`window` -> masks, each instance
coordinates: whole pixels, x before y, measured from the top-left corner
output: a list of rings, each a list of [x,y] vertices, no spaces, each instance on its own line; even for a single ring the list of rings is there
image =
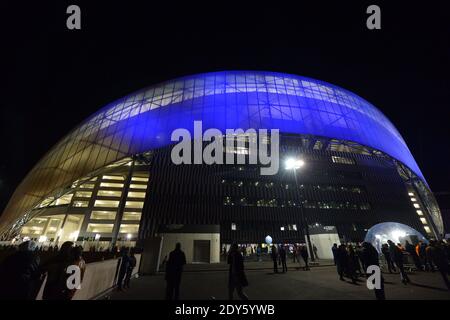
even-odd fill
[[[105,175],[104,175],[103,174],[102,179],[107,180],[115,180],[124,181],[124,177],[122,176]]]
[[[235,231],[236,229],[237,231],[236,223],[231,223],[231,230]]]
[[[129,192],[128,193],[128,197],[131,198],[145,198],[145,194],[147,193],[143,192],[135,192],[131,191]]]
[[[149,178],[147,177],[135,177],[133,176],[131,180],[133,181],[144,182],[148,182]]]
[[[138,201],[140,202],[136,201],[126,201],[125,208],[143,208],[144,202]]]
[[[414,193],[410,192],[407,194],[410,196],[414,196]]]
[[[431,234],[431,230],[428,226],[424,226],[425,231],[430,234]]]
[[[417,201],[415,197],[414,199],[412,196],[411,200],[412,202],[416,202]]]
[[[114,211],[92,211],[91,214],[90,219],[95,220],[114,220],[116,217],[116,212]]]
[[[427,223],[426,219],[422,217],[421,219],[420,217],[420,221],[424,224],[428,224]]]
[[[89,201],[75,201],[72,203],[72,207],[88,207],[89,203]]]
[[[139,225],[137,224],[121,224],[119,231],[119,233],[129,233],[133,234],[138,233],[139,227]]]
[[[332,156],[332,161],[333,163],[346,164],[355,164],[355,161],[353,159],[349,158],[342,157],[336,156]]]
[[[97,195],[97,196],[112,197],[120,197],[122,195],[122,191],[118,191],[104,190],[98,190]]]
[[[280,228],[281,231],[285,231],[285,227],[283,226],[281,227]]]
[[[82,198],[90,198],[92,196],[92,192],[90,191],[78,191],[75,193],[75,197]]]
[[[117,208],[119,205],[119,201],[111,200],[96,200],[94,204],[94,207],[112,207]]]
[[[416,203],[413,204],[415,208],[420,208],[420,205]]]
[[[100,185],[100,187],[115,188],[123,188],[124,186],[124,184],[120,183],[115,183],[101,182]]]
[[[53,205],[57,206],[61,205],[65,205],[70,203],[72,199],[73,195],[74,194],[66,194],[57,199],[56,200]]]
[[[424,215],[423,214],[422,210],[416,210],[417,214],[420,216]]]
[[[127,221],[125,220],[140,221],[141,219],[141,212],[124,212],[122,217],[122,221],[123,220]]]
[[[147,189],[147,185],[141,184],[130,184],[130,188],[133,189]]]
[[[96,186],[95,185],[94,183],[85,183],[79,186],[81,187],[78,188],[83,189],[92,189]]]
[[[114,224],[107,224],[93,223],[89,223],[87,227],[86,232],[99,233],[112,233]]]

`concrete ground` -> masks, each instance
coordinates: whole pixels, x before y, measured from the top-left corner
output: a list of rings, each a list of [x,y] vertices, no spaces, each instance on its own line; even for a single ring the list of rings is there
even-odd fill
[[[247,277],[250,285],[244,290],[251,300],[288,300],[319,299],[332,300],[336,299],[357,300],[374,299],[374,292],[367,289],[365,282],[363,278],[355,285],[348,281],[340,281],[336,272],[336,268],[328,261],[322,261],[319,266],[312,267],[309,272],[298,268],[298,264],[288,263],[288,273],[282,274],[273,274],[270,262],[246,262],[245,265]],[[227,286],[228,272],[225,263],[211,265],[187,265],[182,278],[180,293],[180,298],[186,300],[206,300],[214,298],[218,300],[227,299]],[[446,288],[441,276],[438,272],[433,273],[425,272],[409,273],[412,284],[402,285],[399,274],[383,274],[385,281],[386,299],[418,299],[435,300],[450,299],[450,292]],[[164,274],[160,273],[152,276],[145,276],[132,280],[131,288],[125,292],[112,291],[100,299],[125,300],[158,300],[164,298],[165,287]]]

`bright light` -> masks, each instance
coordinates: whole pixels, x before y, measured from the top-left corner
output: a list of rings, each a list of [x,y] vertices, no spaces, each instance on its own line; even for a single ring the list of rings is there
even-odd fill
[[[95,240],[98,241],[101,237],[101,235],[97,233],[95,236]]]
[[[393,243],[398,243],[400,242],[400,238],[402,238],[406,236],[406,233],[404,231],[400,230],[396,229],[398,230],[394,230],[391,232],[392,240],[395,242]]]
[[[288,158],[285,162],[285,169],[288,170],[295,170],[301,168],[305,164],[303,160],[301,159]]]
[[[377,234],[375,236],[376,239],[381,239],[382,238],[381,235]]]
[[[38,242],[43,243],[41,242],[46,242],[47,240],[47,236],[40,236],[38,240]]]
[[[58,233],[57,231],[57,236],[60,237],[61,237],[63,230],[61,229],[59,229]]]
[[[79,233],[79,231],[75,231],[75,232],[70,233],[69,238],[74,241],[77,241]]]
[[[272,242],[272,237],[268,235],[267,235],[265,239],[266,244],[270,245]]]
[[[127,235],[127,239],[130,240],[132,236],[132,234],[128,233]]]

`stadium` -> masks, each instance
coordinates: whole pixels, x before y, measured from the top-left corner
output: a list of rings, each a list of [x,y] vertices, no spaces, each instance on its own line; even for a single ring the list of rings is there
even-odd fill
[[[397,222],[412,227],[428,238],[442,238],[443,225],[439,208],[422,173],[403,139],[392,123],[374,106],[354,93],[322,81],[295,75],[254,71],[226,71],[188,76],[155,85],[131,94],[105,106],[61,139],[35,166],[17,188],[0,218],[0,233],[2,241],[15,241],[26,238],[55,246],[67,240],[76,241],[85,247],[142,246],[150,239],[161,238],[163,247],[172,247],[176,241],[182,242],[190,261],[216,262],[221,248],[234,242],[253,245],[262,244],[268,234],[277,243],[304,243],[306,232],[321,226],[334,228],[342,241],[362,241],[368,229],[381,222]],[[278,129],[280,168],[276,175],[260,175],[260,164],[174,164],[171,160],[172,132],[182,127],[193,133],[195,121],[202,121],[203,129],[216,128],[224,132],[228,129]],[[224,153],[249,156],[248,145],[254,137],[248,133],[236,136],[237,145],[224,148]],[[286,163],[302,163],[297,166],[285,166]]]

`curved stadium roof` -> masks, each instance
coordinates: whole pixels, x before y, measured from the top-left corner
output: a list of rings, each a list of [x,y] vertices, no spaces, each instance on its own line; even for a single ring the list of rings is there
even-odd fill
[[[203,129],[217,128],[223,131],[228,128],[280,129],[282,133],[308,134],[352,141],[381,151],[402,162],[425,181],[422,174],[402,137],[390,121],[374,106],[360,97],[339,87],[319,80],[288,74],[251,71],[228,71],[194,75],[168,81],[136,92],[109,104],[75,128],[49,151],[37,164],[17,188],[0,219],[0,229],[10,225],[52,193],[97,169],[128,156],[171,144],[170,135],[174,129],[185,128],[193,132],[193,120],[203,120]]]

